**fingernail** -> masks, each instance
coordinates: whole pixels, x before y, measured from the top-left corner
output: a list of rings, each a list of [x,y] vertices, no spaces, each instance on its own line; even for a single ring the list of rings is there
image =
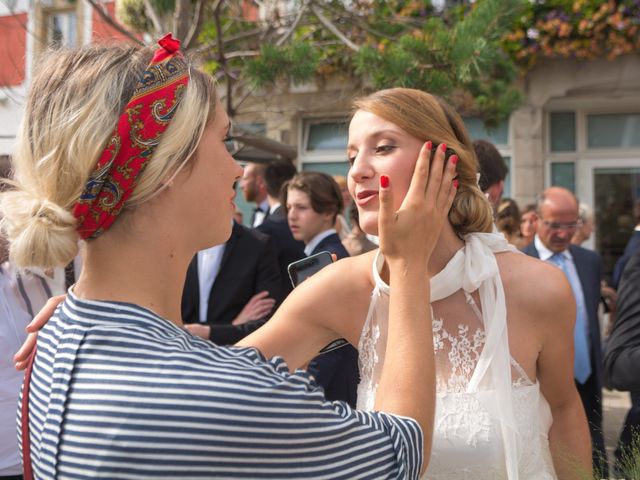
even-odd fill
[[[432,143],[431,141],[427,141],[425,144],[425,145],[427,149],[427,150],[431,151],[432,149]]]
[[[389,184],[389,177],[385,175],[381,175],[380,178],[380,186],[383,188],[388,188]]]
[[[440,150],[444,153],[446,151],[447,147],[446,143],[442,143],[440,146]]]
[[[455,180],[454,178],[453,183],[454,188],[458,189],[459,183],[459,182],[456,178]]]
[[[455,166],[458,162],[459,159],[457,155],[452,155],[450,158],[450,162]]]

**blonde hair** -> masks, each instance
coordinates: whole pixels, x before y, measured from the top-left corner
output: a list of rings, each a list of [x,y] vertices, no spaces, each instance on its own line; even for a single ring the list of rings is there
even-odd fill
[[[10,184],[12,188],[0,195],[0,209],[3,217],[0,225],[10,243],[10,258],[19,267],[35,266],[45,268],[66,265],[78,252],[77,223],[72,210],[113,131],[140,78],[153,55],[154,47],[116,46],[97,46],[50,52],[39,60],[40,68],[32,83],[13,161],[15,175]],[[213,78],[190,67],[190,81],[171,122],[147,166],[138,179],[138,184],[123,208],[128,209],[153,197],[186,165],[196,149],[206,125],[215,113],[216,94]]]
[[[422,141],[430,140],[435,145],[444,143],[458,155],[457,176],[459,187],[449,214],[449,219],[456,232],[460,235],[475,232],[492,232],[493,215],[491,206],[477,184],[478,164],[471,141],[459,115],[441,98],[419,90],[404,88],[393,88],[379,91],[354,101],[355,109],[369,112],[395,124],[414,137]]]

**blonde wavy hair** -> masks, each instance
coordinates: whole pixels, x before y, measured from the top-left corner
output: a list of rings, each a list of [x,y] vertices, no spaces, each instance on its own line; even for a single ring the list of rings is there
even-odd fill
[[[443,143],[455,151],[459,158],[457,166],[458,190],[449,214],[449,219],[456,233],[461,236],[473,232],[491,232],[493,228],[493,214],[491,205],[480,189],[477,182],[478,164],[471,141],[462,120],[455,110],[439,97],[419,90],[404,88],[393,88],[376,92],[368,96],[356,99],[353,104],[355,109],[372,113],[396,125],[414,137],[424,142],[430,140],[435,145]]]
[[[13,160],[14,178],[9,182],[9,190],[0,194],[1,227],[9,242],[10,259],[18,266],[47,268],[66,265],[78,252],[77,222],[72,210],[113,131],[124,108],[133,94],[138,80],[151,60],[155,48],[122,46],[96,46],[49,52],[39,59],[39,69],[32,82]],[[139,178],[137,186],[123,208],[127,210],[147,201],[161,191],[184,166],[188,167],[205,128],[215,114],[216,95],[214,81],[210,76],[190,66],[190,80],[180,103],[151,160]]]

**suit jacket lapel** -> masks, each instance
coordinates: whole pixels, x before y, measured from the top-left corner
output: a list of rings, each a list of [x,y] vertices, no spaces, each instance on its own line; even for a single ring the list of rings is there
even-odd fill
[[[231,235],[228,241],[226,242],[220,267],[220,272],[224,268],[225,264],[228,260],[236,244],[238,239],[242,234],[242,228],[238,224],[234,222]]]
[[[199,279],[197,265],[197,253],[193,258],[188,267],[183,294],[182,303],[182,310],[183,320],[198,321],[199,313]]]

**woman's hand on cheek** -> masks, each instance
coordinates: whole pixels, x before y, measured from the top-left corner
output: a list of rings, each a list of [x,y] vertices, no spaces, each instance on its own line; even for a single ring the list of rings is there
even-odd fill
[[[395,211],[393,205],[393,180],[382,174],[380,178],[380,201],[379,220],[380,248],[388,261],[400,259],[406,262],[418,262],[425,267],[440,234],[443,225],[447,217],[457,190],[456,170],[457,156],[453,155],[444,169],[446,145],[442,144],[437,149],[431,162],[432,142],[426,142],[421,149],[413,174],[408,192],[399,209]]]

